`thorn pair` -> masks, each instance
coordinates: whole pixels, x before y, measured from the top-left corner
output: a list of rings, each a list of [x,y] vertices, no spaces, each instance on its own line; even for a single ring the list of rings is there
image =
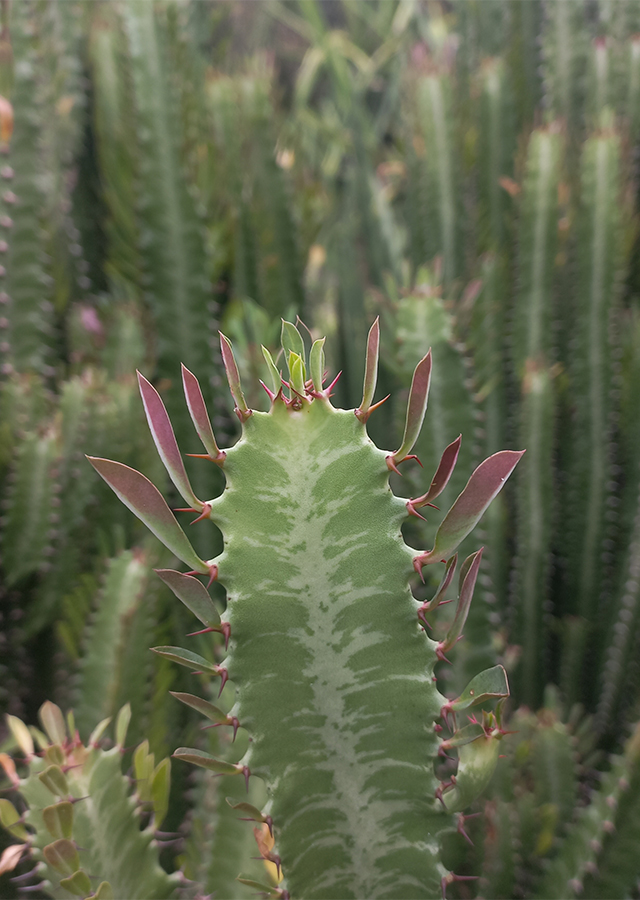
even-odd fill
[[[215,579],[216,581],[218,577],[218,566],[214,563],[207,563],[207,566],[209,574],[209,580],[207,584],[208,589]],[[184,574],[192,576],[197,576],[203,574],[203,573],[196,570],[190,570]]]
[[[479,876],[464,876],[458,875],[452,872],[450,872],[441,879],[442,899],[446,900],[446,890],[449,885],[455,882],[477,880]]]
[[[222,622],[219,626],[210,626],[201,630],[186,634],[190,637],[214,632],[223,634],[225,642],[225,650],[228,650],[230,635],[231,631],[230,624],[226,622]]]

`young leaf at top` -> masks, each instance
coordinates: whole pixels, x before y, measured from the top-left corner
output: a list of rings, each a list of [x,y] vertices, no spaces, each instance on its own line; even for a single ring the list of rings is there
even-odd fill
[[[505,698],[509,696],[509,686],[506,671],[503,666],[498,665],[481,672],[472,679],[459,697],[447,704],[447,708],[456,711],[464,710],[493,698]]]
[[[322,392],[325,364],[325,358],[324,349],[325,337],[313,342],[310,353],[309,368],[310,366],[310,375],[314,390],[318,393]]]
[[[220,465],[225,461],[226,453],[220,450],[216,442],[198,379],[182,363],[182,378],[185,397],[190,415],[197,433],[209,456],[212,460]]]
[[[395,469],[399,463],[408,458],[422,427],[427,407],[432,364],[432,355],[430,349],[426,356],[419,362],[414,371],[408,401],[404,434],[401,447],[387,458],[387,462],[390,468]]]
[[[356,417],[362,422],[366,422],[370,414],[377,382],[380,339],[379,317],[377,317],[370,329],[368,336],[365,363],[365,369],[362,400],[360,406],[355,412]]]
[[[164,465],[173,483],[185,501],[196,510],[202,512],[203,504],[195,495],[190,484],[167,411],[161,398],[156,390],[141,373],[137,372],[140,393],[142,398],[146,416],[154,442]]]
[[[250,416],[252,412],[248,407],[243,393],[238,368],[233,352],[231,343],[227,337],[220,331],[220,343],[223,362],[225,369],[230,390],[235,403],[236,412],[241,421],[245,421]]]

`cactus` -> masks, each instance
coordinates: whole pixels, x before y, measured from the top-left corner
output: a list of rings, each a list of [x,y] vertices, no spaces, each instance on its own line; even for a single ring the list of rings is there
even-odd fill
[[[12,788],[20,794],[21,813],[8,798],[0,801],[0,821],[13,837],[24,843],[12,846],[13,857],[5,851],[2,862],[11,869],[27,851],[36,864],[27,874],[28,890],[43,890],[55,898],[76,897],[112,900],[117,896],[165,900],[172,896],[179,882],[179,876],[169,876],[160,868],[154,832],[166,814],[170,779],[170,760],[165,759],[157,765],[144,742],[135,750],[136,797],[131,797],[128,781],[121,771],[121,758],[131,713],[129,707],[123,707],[116,720],[116,746],[109,750],[101,749],[99,742],[110,720],[103,720],[93,732],[86,745],[82,745],[72,716],[65,718],[57,706],[47,701],[40,709],[40,719],[46,734],[33,728],[39,749],[36,753],[32,733],[21,720],[9,717],[9,725],[15,741],[24,755],[28,770],[25,777],[19,778],[12,761],[4,754],[2,760]],[[151,815],[145,828],[140,830],[139,817],[150,810]]]
[[[186,402],[209,460],[224,468],[228,486],[220,499],[202,502],[193,494],[163,402],[153,387],[140,375],[140,387],[147,418],[160,455],[177,489],[200,519],[213,519],[222,529],[226,548],[217,559],[199,559],[158,490],[140,473],[110,460],[91,458],[93,466],[120,498],[193,571],[185,575],[167,569],[158,573],[209,630],[223,633],[230,650],[223,666],[177,646],[155,648],[160,655],[219,678],[221,694],[230,678],[238,691],[229,715],[200,700],[203,712],[215,723],[247,728],[253,740],[241,761],[231,764],[197,749],[181,748],[173,755],[221,774],[264,778],[270,801],[257,820],[273,822],[277,851],[261,851],[284,870],[288,892],[304,897],[432,897],[458,876],[446,871],[438,859],[437,842],[452,822],[451,813],[463,809],[486,783],[496,763],[501,726],[498,712],[455,731],[440,747],[438,717],[455,723],[455,712],[508,692],[501,666],[477,676],[457,700],[446,701],[433,683],[433,667],[460,639],[482,555],[474,552],[462,565],[457,613],[445,638],[436,643],[423,632],[443,593],[420,605],[409,591],[409,575],[426,565],[448,560],[444,582],[454,577],[456,551],[520,459],[521,453],[501,450],[478,467],[438,529],[432,551],[419,553],[403,544],[398,526],[407,513],[426,507],[445,488],[456,460],[445,453],[428,492],[409,502],[393,496],[388,487],[389,472],[409,457],[425,416],[431,368],[430,353],[418,364],[413,379],[402,446],[392,453],[377,449],[367,437],[365,424],[373,410],[379,343],[378,322],[369,333],[362,404],[354,411],[334,409],[324,382],[323,340],[314,341],[308,365],[302,336],[292,324],[283,322],[282,342],[289,369],[288,395],[270,358],[272,406],[268,414],[248,409],[230,343],[220,337],[229,384],[243,432],[237,444],[226,452],[217,446],[195,376],[183,369]],[[431,767],[440,749],[457,748],[460,760],[458,776],[439,786]],[[220,618],[197,574],[228,587],[227,611]]]

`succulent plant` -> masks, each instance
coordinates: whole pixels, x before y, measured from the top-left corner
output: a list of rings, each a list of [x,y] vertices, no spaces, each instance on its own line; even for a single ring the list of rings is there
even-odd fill
[[[271,379],[269,412],[252,411],[246,404],[230,342],[221,334],[222,355],[243,436],[228,450],[218,448],[196,377],[183,366],[183,384],[188,408],[205,450],[204,459],[223,469],[227,486],[221,497],[202,501],[193,493],[163,401],[150,383],[139,374],[140,389],[153,440],[175,486],[197,518],[215,521],[225,537],[222,555],[201,560],[158,490],[144,475],[118,462],[90,457],[94,468],[128,506],[191,571],[159,570],[158,574],[210,632],[222,633],[229,654],[222,664],[180,647],[155,647],[155,653],[219,679],[220,693],[233,681],[236,699],[228,714],[190,693],[177,698],[200,711],[214,724],[250,732],[249,750],[235,764],[193,748],[179,748],[173,756],[221,774],[263,778],[269,798],[263,811],[249,807],[249,815],[268,825],[275,838],[275,851],[259,841],[262,856],[282,867],[286,882],[276,893],[296,897],[436,897],[457,877],[440,862],[439,839],[459,822],[456,818],[488,783],[496,763],[502,730],[501,707],[458,729],[455,714],[508,694],[507,676],[501,665],[478,674],[458,698],[448,701],[437,689],[433,670],[461,638],[483,551],[472,553],[461,565],[456,613],[444,639],[435,642],[426,634],[455,574],[458,548],[511,473],[523,453],[504,450],[481,463],[439,526],[432,550],[419,552],[406,545],[400,532],[403,519],[433,504],[450,479],[458,454],[459,439],[446,448],[428,491],[418,498],[396,498],[389,487],[389,474],[410,458],[426,412],[431,372],[430,352],[418,363],[413,376],[402,443],[394,453],[377,448],[367,435],[366,422],[374,410],[380,330],[377,319],[369,332],[362,402],[356,410],[335,409],[330,400],[335,381],[325,388],[324,339],[314,341],[309,353],[296,326],[283,320],[282,343],[289,379],[285,382],[268,350],[264,356]],[[410,588],[411,576],[432,564],[445,564],[440,588],[428,602],[415,601]],[[433,768],[438,757],[455,748],[459,758],[457,774],[441,784]],[[198,575],[227,588],[227,608],[221,617]],[[443,723],[452,733],[442,741]]]

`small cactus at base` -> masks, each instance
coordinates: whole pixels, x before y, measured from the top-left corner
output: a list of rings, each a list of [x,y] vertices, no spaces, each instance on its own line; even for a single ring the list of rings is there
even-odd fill
[[[221,633],[229,651],[222,662],[179,647],[155,647],[158,654],[218,680],[220,693],[234,691],[228,714],[189,695],[179,698],[200,709],[213,724],[249,732],[249,750],[238,763],[219,759],[199,749],[179,748],[173,755],[221,775],[263,779],[269,800],[253,817],[273,832],[273,848],[258,831],[258,852],[285,877],[271,896],[302,898],[436,898],[458,877],[442,865],[439,844],[444,832],[460,827],[458,814],[486,785],[496,764],[501,733],[500,701],[508,695],[506,674],[500,665],[476,676],[462,695],[449,701],[437,690],[433,667],[450,654],[462,634],[482,555],[474,552],[461,566],[456,614],[446,635],[435,641],[426,633],[454,575],[457,550],[520,460],[521,452],[499,451],[480,465],[440,524],[432,550],[420,552],[405,545],[400,527],[409,512],[431,506],[450,478],[456,458],[446,452],[428,491],[414,500],[393,496],[388,476],[410,457],[425,415],[431,371],[431,354],[418,363],[413,377],[402,444],[395,453],[378,449],[367,435],[366,422],[374,408],[379,342],[377,321],[369,334],[362,404],[355,410],[335,409],[330,400],[333,383],[325,388],[324,340],[314,341],[308,357],[302,335],[286,321],[281,332],[288,381],[266,351],[271,409],[267,414],[247,407],[230,342],[222,335],[223,359],[243,436],[226,452],[218,448],[196,379],[183,370],[187,406],[210,461],[223,468],[227,490],[215,500],[200,500],[193,492],[164,405],[154,388],[140,375],[140,388],[151,431],[167,471],[190,511],[219,525],[224,537],[224,553],[210,560],[200,559],[158,490],[141,474],[115,461],[91,458],[92,465],[123,501],[190,570],[187,574],[163,570],[160,575],[208,631]],[[426,565],[446,563],[441,587],[433,598],[421,603],[413,598],[409,582]],[[459,753],[459,770],[441,782],[433,766],[449,749]],[[497,699],[499,708],[458,729],[455,716]],[[217,579],[227,589],[227,610],[220,616],[204,585]]]
[[[112,900],[125,897],[140,900],[167,900],[174,895],[180,882],[180,875],[168,875],[159,865],[159,846],[153,837],[167,811],[170,780],[170,759],[161,760],[157,767],[145,741],[134,752],[135,795],[130,789],[129,781],[122,773],[122,755],[131,713],[129,706],[123,707],[115,721],[116,745],[108,750],[102,749],[99,742],[111,720],[101,721],[84,746],[77,732],[72,713],[65,718],[57,706],[48,701],[40,708],[40,719],[45,732],[26,726],[20,719],[8,716],[8,726],[29,770],[21,779],[12,758],[0,753],[0,761],[21,811],[7,798],[0,799],[0,822],[19,843],[9,846],[0,860],[0,873],[11,871],[27,853],[36,864],[30,871],[17,877],[23,891],[39,890],[54,898],[90,898],[94,900]],[[143,815],[150,819],[142,831],[139,821]]]

